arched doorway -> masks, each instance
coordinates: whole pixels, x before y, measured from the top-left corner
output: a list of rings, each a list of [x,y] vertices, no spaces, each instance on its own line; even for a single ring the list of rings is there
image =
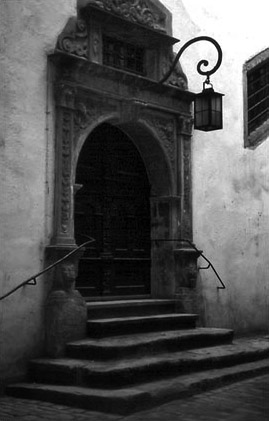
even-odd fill
[[[102,124],[91,133],[85,142],[79,156],[76,172],[76,184],[82,185],[76,195],[75,202],[75,236],[77,244],[84,242],[86,236],[94,237],[96,241],[85,252],[79,263],[79,269],[77,281],[77,287],[84,297],[116,297],[146,295],[150,293],[150,274],[151,258],[150,235],[150,186],[144,163],[136,147],[127,135],[119,129],[109,124]]]

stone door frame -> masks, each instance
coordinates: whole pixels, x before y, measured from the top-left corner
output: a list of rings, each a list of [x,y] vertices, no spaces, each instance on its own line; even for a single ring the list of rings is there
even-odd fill
[[[178,67],[168,84],[160,86],[157,81],[128,72],[103,65],[99,49],[100,39],[96,31],[87,33],[88,23],[76,18],[71,18],[62,34],[59,36],[56,49],[49,57],[49,64],[52,68],[55,109],[56,132],[55,147],[55,182],[54,231],[49,249],[54,259],[77,247],[74,237],[74,195],[79,187],[75,183],[76,165],[83,144],[93,130],[99,125],[106,122],[116,126],[127,134],[139,151],[144,162],[152,188],[151,207],[152,266],[151,285],[152,296],[161,298],[177,296],[183,288],[193,286],[197,271],[196,261],[197,253],[184,242],[173,240],[184,239],[192,241],[191,139],[193,126],[192,109],[193,94],[186,89],[186,77]],[[168,67],[171,59],[172,45],[175,41],[171,36],[156,31],[154,35],[160,45],[164,44],[162,50],[156,50],[156,56],[164,69]],[[152,75],[159,78],[160,64],[157,72],[152,68]],[[86,20],[91,16],[85,13]],[[153,3],[148,2],[150,8]],[[55,285],[59,284],[56,278]]]
[[[67,58],[54,54],[51,58],[53,65],[60,70],[65,67],[64,80],[55,80],[54,85],[56,113],[56,156],[54,233],[49,250],[59,249],[63,252],[77,247],[74,237],[74,196],[78,187],[75,183],[76,166],[80,151],[87,138],[96,127],[105,122],[117,126],[129,136],[139,151],[144,162],[152,188],[151,207],[151,238],[162,240],[181,238],[192,240],[191,158],[192,117],[190,108],[192,97],[172,87],[163,87],[161,95],[158,87],[141,88],[139,98],[130,97],[133,75],[127,75],[123,72],[117,72],[110,69],[98,69],[100,73],[94,72],[95,64],[83,62],[79,57],[66,62]],[[152,241],[152,275],[151,288],[153,297],[174,297],[176,290],[177,279],[175,257],[180,255],[179,250],[185,255],[186,244],[167,241]],[[113,94],[115,77],[128,90],[127,95]],[[92,87],[104,82],[110,90],[108,93]],[[86,73],[88,81],[82,87],[79,79],[84,79]],[[193,261],[197,256],[188,249],[188,254]],[[170,102],[169,107],[164,107],[163,102]],[[174,100],[174,90],[179,98]],[[170,107],[175,102],[179,107]]]

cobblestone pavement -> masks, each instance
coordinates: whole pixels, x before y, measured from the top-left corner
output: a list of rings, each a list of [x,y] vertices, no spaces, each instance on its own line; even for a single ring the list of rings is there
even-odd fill
[[[191,421],[221,421],[225,420],[234,421],[269,421],[269,374],[252,379],[243,381],[182,400],[177,400],[153,409],[126,416],[112,415],[77,409],[61,405],[55,405],[44,402],[32,401],[3,396],[0,399],[0,421],[18,420],[33,421],[41,420],[54,421],[58,420],[67,421],[71,420],[76,421]]]

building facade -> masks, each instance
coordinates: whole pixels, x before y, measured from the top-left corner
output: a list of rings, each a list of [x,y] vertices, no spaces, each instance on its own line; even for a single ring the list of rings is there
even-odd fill
[[[90,300],[136,297],[175,298],[179,312],[198,312],[201,325],[233,328],[238,334],[264,331],[268,329],[267,234],[269,228],[267,207],[268,191],[267,137],[265,128],[261,137],[251,142],[246,127],[247,112],[246,93],[249,73],[267,61],[266,44],[262,25],[257,25],[255,37],[250,37],[247,23],[255,21],[250,6],[245,6],[247,19],[244,28],[221,7],[208,0],[201,5],[196,1],[154,1],[119,2],[87,0],[33,1],[1,2],[1,150],[1,202],[0,206],[1,238],[0,294],[4,295],[10,290],[91,239],[96,240],[56,268],[38,278],[35,287],[28,284],[0,302],[0,369],[5,382],[24,374],[27,360],[46,351],[57,356],[65,339],[83,336],[85,305],[81,295]],[[200,35],[214,36],[223,48],[223,64],[212,80],[215,89],[224,93],[224,130],[205,134],[192,130],[192,94],[201,90],[203,80],[195,72],[197,59],[216,59],[214,48],[202,42],[189,47],[166,85],[157,84],[167,71],[173,59],[173,51],[190,39]],[[217,289],[219,282],[213,270],[199,270],[203,260],[189,242],[193,242],[211,260],[227,289]]]
[[[245,125],[248,117],[245,104],[246,90],[245,72],[249,62],[257,64],[268,47],[268,38],[266,34],[265,14],[254,11],[252,7],[239,2],[235,5],[230,1],[220,4],[209,0],[201,6],[194,0],[180,3],[173,2],[173,20],[174,36],[180,38],[183,44],[192,37],[207,34],[216,39],[222,47],[223,59],[221,67],[211,78],[215,90],[224,93],[224,130],[210,133],[193,131],[193,211],[194,241],[198,248],[203,250],[205,255],[211,259],[226,286],[226,290],[216,290],[216,277],[212,271],[200,271],[198,286],[201,290],[201,309],[200,314],[204,314],[204,324],[212,326],[230,326],[241,332],[259,331],[268,328],[268,282],[267,278],[268,266],[267,246],[268,220],[268,129],[253,145],[249,145]],[[208,57],[208,45],[201,46],[197,44],[187,50],[181,61],[184,70],[188,69],[187,73],[190,91],[201,92],[201,81],[196,72],[197,59]],[[266,11],[269,7],[262,1],[258,1],[258,11]],[[244,18],[240,19],[242,6],[244,10]],[[216,58],[212,49],[212,59]]]

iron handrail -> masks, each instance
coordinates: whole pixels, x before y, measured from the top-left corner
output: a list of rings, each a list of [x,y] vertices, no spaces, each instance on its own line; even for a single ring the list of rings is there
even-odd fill
[[[19,289],[26,285],[37,285],[36,279],[42,275],[55,267],[62,262],[67,259],[72,255],[79,251],[80,249],[93,242],[97,240],[91,238],[91,239],[77,247],[75,250],[73,250],[63,257],[36,274],[27,279],[4,295],[0,297],[0,301],[1,301],[11,295]],[[188,243],[198,254],[200,258],[201,257],[208,263],[208,267],[201,267],[198,269],[208,269],[211,267],[218,279],[222,286],[220,288],[218,285],[217,289],[227,289],[220,277],[214,266],[210,261],[210,260],[203,255],[202,251],[197,249],[197,248],[190,240],[184,239],[178,238],[180,239],[153,239],[152,241],[158,242],[159,241],[174,241],[179,242],[179,241]]]
[[[93,242],[97,240],[90,237],[91,239],[84,243],[79,246],[75,249],[70,252],[63,257],[47,267],[33,276],[24,281],[14,288],[7,293],[0,297],[0,301],[1,301],[11,295],[19,289],[26,285],[35,285],[37,284],[36,279],[40,276],[52,269],[59,264],[70,257],[72,255],[78,252],[80,249]]]
[[[184,242],[188,243],[198,254],[200,258],[201,256],[208,264],[208,266],[206,267],[199,267],[198,271],[199,270],[208,269],[211,267],[215,274],[221,284],[221,286],[218,286],[217,289],[226,289],[226,287],[222,280],[221,279],[217,271],[214,266],[208,258],[204,256],[203,252],[196,247],[190,240],[186,239],[178,238],[180,239],[153,239],[152,241],[158,242],[159,241],[167,241]]]

